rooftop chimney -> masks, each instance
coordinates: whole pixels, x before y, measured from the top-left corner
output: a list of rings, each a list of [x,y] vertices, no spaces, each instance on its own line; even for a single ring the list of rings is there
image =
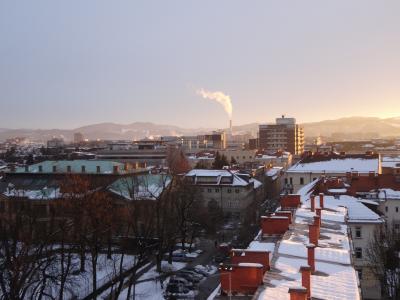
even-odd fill
[[[317,246],[318,244],[319,230],[319,226],[314,224],[309,224],[309,240],[310,244],[313,244]]]
[[[317,215],[313,217],[314,221],[314,226],[315,224],[318,228],[318,234],[319,232],[318,238],[319,240],[320,234],[320,224],[321,226],[320,220],[320,216]]]
[[[311,297],[311,270],[310,266],[302,266],[301,265],[300,270],[302,277],[302,286],[307,289],[307,299],[310,299]]]
[[[283,235],[289,228],[289,218],[285,216],[262,216],[261,218],[261,222],[262,234],[269,235]]]
[[[289,288],[290,300],[306,300],[307,298],[307,289],[301,286],[302,287],[298,286],[300,287],[293,287]]]
[[[309,244],[305,247],[307,247],[307,262],[311,269],[311,273],[314,273],[315,271],[315,250],[316,246],[313,244]]]
[[[315,195],[311,195],[310,199],[311,205],[311,212],[314,212],[315,210]]]
[[[278,216],[288,217],[289,221],[289,224],[292,224],[292,212],[290,211],[285,211],[281,210],[283,211],[277,211],[276,210],[275,215]]]
[[[319,194],[320,204],[320,208],[323,209],[324,207],[324,194],[322,193]]]
[[[322,223],[322,212],[321,208],[316,208],[316,215],[319,216],[319,222],[320,224],[319,223],[320,227]]]

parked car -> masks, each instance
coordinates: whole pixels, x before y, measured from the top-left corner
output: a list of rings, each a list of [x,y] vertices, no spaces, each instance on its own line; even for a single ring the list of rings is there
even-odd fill
[[[166,289],[166,291],[164,295],[166,299],[190,299],[194,298],[195,295],[194,292],[185,287],[181,285],[179,285],[169,284]]]
[[[191,271],[193,271],[204,276],[204,277],[208,277],[209,275],[209,273],[208,273],[204,270],[200,268],[192,267],[186,267],[188,268],[184,268]]]
[[[202,275],[201,278],[199,274],[195,275],[192,273],[180,271],[177,274],[176,272],[176,276],[186,279],[186,280],[195,284],[197,284],[203,279]]]
[[[186,273],[190,274],[195,277],[200,279],[200,280],[204,278],[204,275],[198,272],[194,269],[185,268],[179,271],[181,273]]]
[[[176,252],[172,254],[172,260],[178,262],[188,262],[194,260],[195,257],[193,257],[182,252]],[[168,256],[169,255],[166,255],[166,259]]]
[[[185,287],[186,287],[191,290],[195,289],[193,282],[189,281],[186,279],[182,277],[178,276],[175,275],[170,278],[169,284],[174,285],[181,285]]]

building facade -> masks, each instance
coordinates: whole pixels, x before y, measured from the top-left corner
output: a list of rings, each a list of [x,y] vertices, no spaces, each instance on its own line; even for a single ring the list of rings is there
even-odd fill
[[[263,196],[262,183],[246,174],[240,174],[225,170],[210,170],[194,169],[187,173],[186,177],[199,191],[198,196],[203,205],[209,208],[209,209],[218,208],[222,209],[223,214],[233,216],[240,217],[247,207],[251,206],[256,200],[261,200]]]
[[[288,151],[294,155],[299,155],[303,153],[304,149],[304,131],[302,127],[296,123],[296,118],[287,118],[284,116],[276,119],[276,124],[272,124],[262,125],[259,126],[259,147],[264,150],[268,152],[284,151]]]

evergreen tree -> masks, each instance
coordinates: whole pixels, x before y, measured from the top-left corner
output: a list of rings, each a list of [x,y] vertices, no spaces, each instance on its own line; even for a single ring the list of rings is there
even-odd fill
[[[212,168],[215,169],[222,169],[222,160],[221,160],[222,158],[218,151],[217,151],[214,161],[212,165]]]
[[[217,152],[213,163],[212,166],[213,169],[221,169],[225,166],[228,166],[229,164],[229,163],[226,156],[224,155],[221,156],[219,153],[220,152]]]
[[[197,169],[207,169],[209,168],[205,162],[201,160],[197,162],[194,168]]]
[[[225,166],[229,166],[229,163],[227,157],[224,155],[222,155],[221,160],[221,165],[222,163],[221,169]]]

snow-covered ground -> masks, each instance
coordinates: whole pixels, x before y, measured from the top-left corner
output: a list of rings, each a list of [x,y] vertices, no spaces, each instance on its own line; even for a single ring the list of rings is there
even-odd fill
[[[152,299],[157,300],[164,299],[163,295],[169,281],[169,277],[163,281],[163,289],[161,286],[160,280],[158,279],[160,275],[157,271],[155,265],[153,267],[140,277],[139,277],[138,281],[139,283],[135,285],[135,296],[134,298],[131,291],[130,299],[137,299],[141,300],[148,299]],[[161,267],[163,272],[167,272],[165,273],[176,271],[183,268],[188,264],[181,262],[174,262],[169,265],[167,261],[163,261]],[[121,293],[119,297],[121,299],[127,299],[128,293],[128,287],[126,287]],[[106,299],[110,292],[109,290],[101,294],[103,295],[99,298]]]

